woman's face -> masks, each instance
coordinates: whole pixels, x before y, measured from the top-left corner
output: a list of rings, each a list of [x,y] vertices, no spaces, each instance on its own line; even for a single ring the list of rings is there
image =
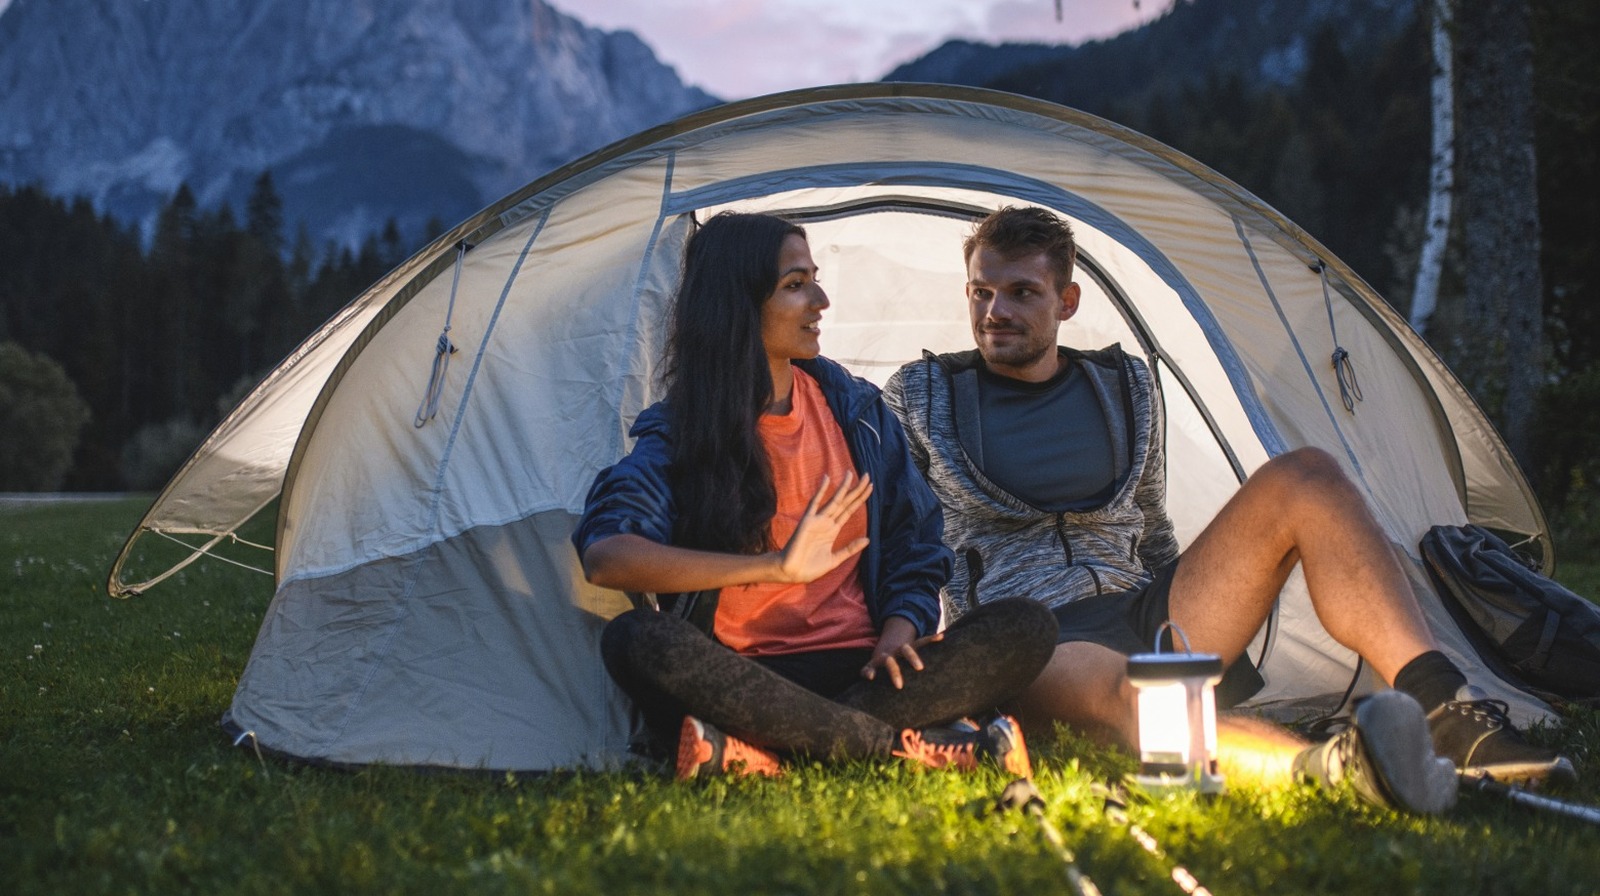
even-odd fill
[[[817,279],[817,268],[812,259],[807,241],[801,235],[791,234],[785,238],[780,252],[778,285],[762,306],[761,319],[762,340],[769,359],[786,360],[815,358],[820,352],[820,328],[821,312],[831,304]]]

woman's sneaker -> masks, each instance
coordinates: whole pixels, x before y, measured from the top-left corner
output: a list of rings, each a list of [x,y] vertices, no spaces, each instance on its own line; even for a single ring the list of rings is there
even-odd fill
[[[983,759],[992,759],[998,766],[1014,776],[1031,778],[1031,765],[1020,727],[1013,718],[1001,715],[982,726],[970,727],[966,725],[903,730],[892,754],[928,768],[952,768],[965,771],[976,770]]]
[[[777,777],[783,773],[776,754],[723,733],[711,725],[688,715],[682,724],[676,763],[676,778],[680,780],[723,774],[736,776],[759,775]]]
[[[1503,783],[1539,783],[1546,780],[1575,781],[1577,776],[1572,761],[1553,750],[1528,743],[1511,723],[1506,702],[1489,699],[1483,691],[1470,684],[1457,690],[1456,699],[1440,705],[1426,716],[1434,744],[1440,755],[1447,757],[1464,776],[1487,776]]]
[[[1303,751],[1294,760],[1295,775],[1333,788],[1345,782],[1363,799],[1377,806],[1427,814],[1443,813],[1454,805],[1457,797],[1457,776],[1450,760],[1435,755],[1425,715],[1418,701],[1401,691],[1387,690],[1373,694],[1356,704],[1351,726],[1328,741]]]

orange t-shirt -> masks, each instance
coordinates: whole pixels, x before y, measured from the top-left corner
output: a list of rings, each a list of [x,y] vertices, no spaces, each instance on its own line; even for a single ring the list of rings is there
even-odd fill
[[[778,655],[825,649],[872,647],[877,641],[858,573],[859,553],[813,582],[805,584],[762,583],[722,589],[714,623],[717,639],[739,653],[750,655]],[[829,478],[831,493],[855,467],[841,430],[815,380],[795,367],[791,411],[784,416],[763,415],[757,424],[773,473],[778,508],[771,524],[772,543],[781,548],[791,536],[825,473]],[[867,515],[863,505],[846,522],[836,540],[836,548],[865,535]]]

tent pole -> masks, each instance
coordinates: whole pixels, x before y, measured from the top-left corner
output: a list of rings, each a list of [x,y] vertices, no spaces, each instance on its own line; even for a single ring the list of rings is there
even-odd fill
[[[1600,807],[1565,801],[1535,794],[1516,786],[1501,783],[1486,775],[1473,775],[1463,774],[1460,778],[1461,786],[1466,789],[1503,797],[1516,804],[1534,809],[1562,815],[1600,825]]]

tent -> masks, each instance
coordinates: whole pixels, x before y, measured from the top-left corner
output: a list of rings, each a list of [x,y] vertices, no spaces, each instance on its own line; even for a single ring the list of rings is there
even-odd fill
[[[633,716],[598,661],[598,632],[626,598],[585,584],[568,538],[594,474],[629,450],[628,425],[655,397],[664,321],[685,240],[696,222],[724,208],[778,212],[805,223],[831,299],[823,352],[877,383],[922,351],[970,348],[959,243],[975,218],[1003,204],[1043,204],[1070,218],[1081,238],[1083,309],[1064,329],[1063,341],[1088,348],[1116,341],[1149,359],[1163,383],[1169,421],[1171,510],[1181,542],[1190,541],[1251,470],[1295,446],[1318,445],[1340,459],[1387,529],[1447,650],[1476,676],[1487,674],[1440,606],[1421,570],[1416,542],[1431,524],[1475,522],[1551,550],[1544,516],[1501,440],[1448,369],[1364,281],[1305,233],[1242,188],[1168,147],[1085,113],[1009,94],[946,86],[879,84],[805,90],[716,107],[627,139],[549,174],[457,226],[355,299],[274,370],[205,441],[152,505],[110,576],[113,594],[135,594],[165,577],[123,581],[128,551],[152,533],[187,541],[194,560],[278,498],[275,592],[224,724],[267,750],[315,761],[521,770],[608,766],[627,759]],[[1297,573],[1251,650],[1268,680],[1260,707],[1331,704],[1374,683],[1316,622]],[[1545,705],[1491,681],[1520,723],[1545,716]]]

